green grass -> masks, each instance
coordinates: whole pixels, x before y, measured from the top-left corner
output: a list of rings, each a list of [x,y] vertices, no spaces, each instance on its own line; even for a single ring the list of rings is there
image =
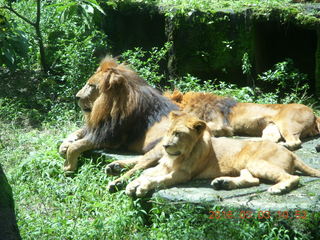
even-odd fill
[[[20,128],[15,124],[1,123],[0,159],[13,190],[19,228],[23,239],[143,239],[288,239],[292,237],[299,239],[312,239],[311,234],[317,227],[315,219],[310,218],[306,224],[297,219],[295,224],[299,227],[292,227],[290,223],[275,218],[267,221],[255,220],[234,220],[227,219],[209,220],[209,207],[190,204],[178,204],[172,205],[156,200],[151,204],[147,199],[133,200],[126,196],[123,191],[110,195],[106,190],[107,183],[115,178],[104,175],[105,160],[98,161],[88,158],[81,158],[82,164],[74,177],[66,177],[62,170],[63,160],[57,153],[58,142],[69,133],[77,128],[80,124],[65,120],[57,122],[45,123],[40,129],[28,128]]]

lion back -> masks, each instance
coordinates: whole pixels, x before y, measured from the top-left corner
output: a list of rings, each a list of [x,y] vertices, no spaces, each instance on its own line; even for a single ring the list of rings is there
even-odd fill
[[[170,98],[174,102],[178,104],[183,111],[193,114],[202,120],[208,122],[212,121],[216,118],[222,117],[224,125],[228,125],[229,123],[228,119],[233,107],[238,103],[232,98],[224,97],[215,95],[210,93],[194,92],[190,92],[183,94],[178,91],[174,91],[172,94],[166,93],[166,96]]]

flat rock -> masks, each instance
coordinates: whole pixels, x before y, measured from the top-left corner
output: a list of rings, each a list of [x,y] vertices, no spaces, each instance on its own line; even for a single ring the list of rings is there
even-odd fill
[[[300,183],[297,189],[283,195],[270,195],[266,190],[272,185],[263,183],[255,187],[231,190],[214,190],[210,185],[210,180],[196,180],[169,188],[160,190],[155,192],[152,197],[154,198],[158,198],[172,202],[185,202],[201,204],[222,206],[226,208],[258,210],[284,211],[305,210],[315,212],[320,212],[320,179],[306,176],[301,176]],[[319,143],[319,139],[310,139],[303,143],[301,148],[295,152],[305,163],[315,168],[320,169],[320,153],[316,153],[315,146]],[[105,152],[98,152],[107,158],[118,159],[126,159],[136,156],[129,153]]]
[[[210,181],[200,180],[190,182],[166,189],[160,190],[154,193],[153,197],[164,199],[169,201],[178,202],[178,201],[202,204],[209,204],[222,206],[226,208],[260,210],[283,211],[305,210],[315,212],[320,212],[320,179],[306,176],[301,176],[300,183],[298,188],[284,195],[270,195],[266,190],[272,185],[268,184],[260,184],[259,186],[247,188],[231,190],[214,190],[210,185]],[[315,168],[320,169],[320,153],[316,153],[315,146],[319,143],[319,139],[311,139],[303,143],[303,147],[294,152],[306,163]]]

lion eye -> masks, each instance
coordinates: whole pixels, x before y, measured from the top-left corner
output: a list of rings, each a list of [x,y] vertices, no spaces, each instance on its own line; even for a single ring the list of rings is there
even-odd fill
[[[174,136],[179,137],[181,134],[181,132],[174,132]]]
[[[89,84],[88,83],[89,87],[94,88],[97,86],[93,84]]]

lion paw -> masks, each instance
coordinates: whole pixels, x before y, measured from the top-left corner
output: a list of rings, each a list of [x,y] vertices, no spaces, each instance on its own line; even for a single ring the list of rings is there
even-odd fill
[[[280,142],[279,144],[285,147],[291,151],[297,150],[297,149],[301,148],[301,141],[297,141],[295,142]]]
[[[227,178],[218,178],[214,179],[211,183],[211,185],[212,185],[214,189],[219,190],[223,189],[227,189],[227,190],[236,188],[236,187],[232,180]]]
[[[129,183],[127,187],[126,186],[126,191],[125,191],[128,196],[135,197],[142,197],[146,195],[149,191],[148,184],[142,184],[138,181],[134,181],[130,183]]]
[[[279,187],[273,186],[269,188],[268,187],[268,192],[273,195],[278,195],[283,194],[289,191],[289,188],[286,186]]]
[[[107,188],[109,192],[110,193],[114,193],[118,191],[123,188],[124,184],[122,181],[118,181],[117,180],[110,182],[107,187]]]
[[[114,175],[112,176],[119,175],[121,173],[122,167],[119,163],[115,162],[111,163],[106,166],[105,173],[108,175]]]
[[[60,145],[59,149],[59,153],[61,157],[65,158],[66,156],[67,151],[71,143],[69,142],[64,142]]]
[[[76,167],[72,166],[69,162],[65,161],[64,165],[63,170],[65,173],[72,172],[74,172],[76,169]]]

